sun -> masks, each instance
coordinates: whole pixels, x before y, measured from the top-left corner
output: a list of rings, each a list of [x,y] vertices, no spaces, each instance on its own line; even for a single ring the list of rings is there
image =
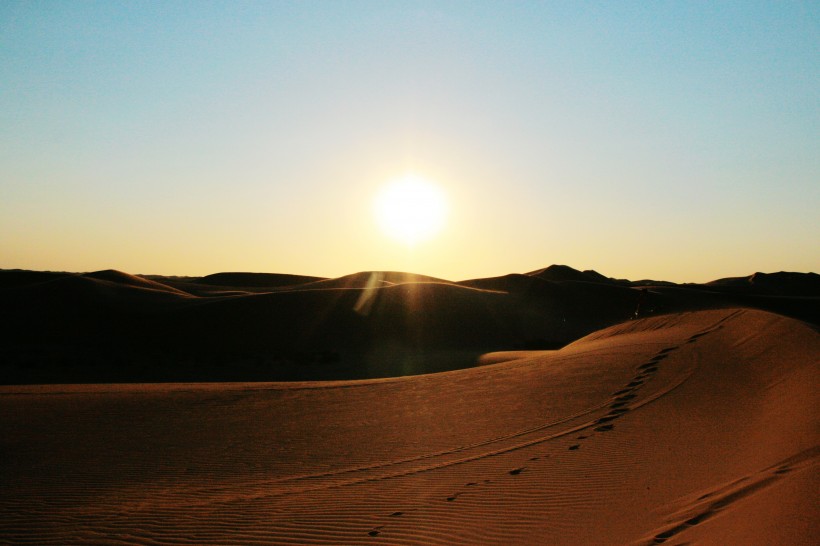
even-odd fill
[[[418,175],[408,174],[387,184],[377,196],[374,205],[374,210],[377,223],[386,235],[409,246],[428,240],[438,233],[443,226],[447,210],[446,198],[442,190],[434,183]]]

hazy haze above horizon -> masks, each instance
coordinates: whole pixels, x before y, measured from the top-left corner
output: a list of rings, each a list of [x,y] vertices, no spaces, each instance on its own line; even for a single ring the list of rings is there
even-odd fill
[[[114,268],[134,273],[197,275],[223,271],[258,271],[334,276],[365,270],[406,270],[454,280],[529,271],[557,262],[622,278],[699,282],[758,271],[816,271],[820,270],[820,6],[815,2],[387,2],[6,2],[0,4],[0,267],[80,271]],[[448,199],[448,216],[440,234],[410,249],[384,236],[373,219],[373,200],[386,182],[411,172],[436,182]]]

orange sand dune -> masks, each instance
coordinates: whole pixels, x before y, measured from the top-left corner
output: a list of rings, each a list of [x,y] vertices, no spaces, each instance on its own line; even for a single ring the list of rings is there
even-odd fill
[[[446,280],[424,275],[412,273],[388,271],[363,271],[336,278],[319,280],[289,287],[296,290],[313,289],[332,289],[336,288],[359,289],[379,287],[410,283],[438,283],[453,284]]]
[[[215,286],[244,287],[266,287],[270,288],[297,285],[323,280],[325,278],[301,275],[235,272],[226,272],[208,275],[191,281],[198,283]]]
[[[620,324],[594,333],[557,351],[488,355],[482,367],[414,377],[331,382],[132,385],[12,386],[0,387],[0,433],[3,464],[0,471],[0,543],[57,544],[695,544],[794,545],[815,543],[820,533],[820,414],[816,395],[820,379],[820,337],[814,329],[795,320],[757,310],[724,309],[670,314]]]

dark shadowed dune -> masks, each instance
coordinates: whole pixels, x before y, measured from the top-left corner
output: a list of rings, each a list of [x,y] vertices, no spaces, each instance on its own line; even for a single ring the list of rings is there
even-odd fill
[[[582,281],[602,283],[611,283],[616,282],[612,279],[608,278],[593,270],[580,271],[565,265],[552,265],[548,267],[528,273],[528,275],[546,280],[555,282],[568,281]]]
[[[44,282],[68,275],[68,273],[46,272],[22,270],[0,270],[0,289],[17,287]]]
[[[286,286],[299,285],[326,279],[321,277],[285,274],[253,273],[247,273],[241,272],[229,273],[228,272],[208,275],[191,281],[197,284],[203,284],[212,286],[266,288],[274,288]]]
[[[189,294],[160,283],[144,280],[124,273],[104,271],[99,273],[61,275],[46,281],[28,284],[6,290],[1,294],[11,308],[20,313],[19,319],[31,314],[44,316],[59,315],[74,315],[79,319],[87,313],[93,314],[115,309],[120,309],[127,312],[137,309],[153,309],[157,302],[174,302],[192,297]]]
[[[749,294],[773,296],[794,296],[803,297],[807,296],[820,297],[820,275],[813,273],[804,273],[782,272],[767,274],[759,272],[747,277],[724,278],[707,283],[705,287],[716,290],[732,293]]]
[[[326,279],[303,284],[292,289],[316,289],[339,288],[370,288],[378,286],[386,286],[409,283],[451,283],[449,281],[419,274],[389,271],[364,271],[332,279]]]
[[[641,317],[708,309],[759,308],[818,324],[820,301],[814,294],[817,274],[785,273],[717,281],[706,285],[671,285],[631,287],[592,271],[580,271],[564,266],[552,266],[527,275],[517,274],[455,283],[427,276],[400,272],[362,272],[333,279],[274,274],[228,273],[198,278],[140,277],[112,270],[83,274],[0,271],[0,301],[12,323],[0,333],[6,357],[0,368],[0,383],[135,381],[202,381],[346,379],[418,374],[473,366],[483,352],[531,349],[556,349],[601,328]]]
[[[223,296],[270,292],[284,290],[325,279],[321,277],[298,275],[237,272],[239,273],[220,273],[199,277],[164,277],[156,275],[147,275],[143,277],[191,294],[204,297],[213,296],[219,297]]]
[[[571,339],[575,339],[596,329],[632,318],[640,299],[640,293],[628,287],[607,283],[598,283],[590,281],[588,276],[575,270],[580,276],[567,272],[568,268],[560,266],[560,277],[585,280],[573,280],[553,281],[538,275],[513,274],[500,277],[463,281],[459,284],[476,288],[506,292],[518,308],[533,320],[545,324],[546,328],[530,341],[534,348],[542,341],[541,345],[557,348]]]
[[[191,295],[189,294],[164,283],[129,274],[114,270],[105,270],[103,271],[94,272],[84,274],[83,277],[91,279],[96,279],[112,283],[150,290],[169,292],[182,295]]]

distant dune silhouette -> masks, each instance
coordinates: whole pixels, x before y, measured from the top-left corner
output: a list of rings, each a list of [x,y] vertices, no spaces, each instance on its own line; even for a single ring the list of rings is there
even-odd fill
[[[820,277],[813,273],[776,273],[717,280],[703,285],[611,279],[595,271],[580,271],[564,265],[555,265],[533,272],[457,282],[404,272],[361,272],[333,279],[297,275],[256,273],[221,273],[200,277],[137,276],[112,270],[81,274],[10,270],[0,271],[0,297],[12,324],[0,334],[6,357],[0,369],[1,383],[355,379],[426,373],[475,366],[480,354],[493,351],[558,348],[598,329],[635,318],[636,309],[644,316],[708,309],[745,307],[763,309],[817,324]]]

